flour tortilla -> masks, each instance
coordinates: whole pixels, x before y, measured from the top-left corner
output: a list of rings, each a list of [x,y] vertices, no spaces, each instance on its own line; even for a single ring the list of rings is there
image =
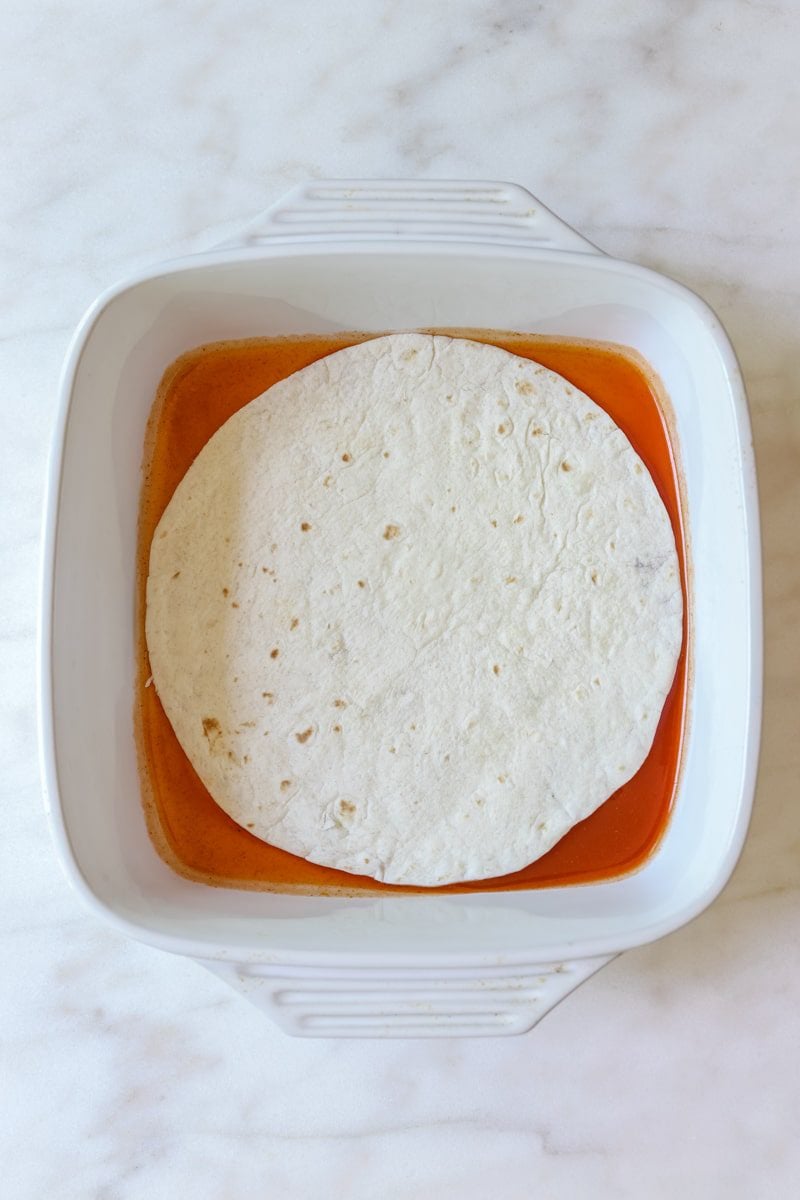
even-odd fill
[[[234,820],[260,838],[308,860],[393,883],[432,886],[505,874],[537,859],[632,776],[646,757],[673,678],[682,638],[682,596],[673,531],[652,479],[620,429],[592,400],[549,370],[492,346],[440,336],[398,333],[334,353],[275,385],[227,421],[194,460],[153,535],[147,591],[146,635],[155,687],[180,743],[214,799]]]

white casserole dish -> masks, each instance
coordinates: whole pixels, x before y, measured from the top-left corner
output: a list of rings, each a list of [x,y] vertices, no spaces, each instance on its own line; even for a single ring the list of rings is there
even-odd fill
[[[761,710],[761,591],[756,479],[746,401],[733,350],[713,313],[693,293],[652,271],[606,257],[517,186],[491,183],[334,182],[297,188],[224,248],[139,273],[98,298],[74,336],[64,370],[58,424],[49,471],[42,574],[40,656],[41,757],[52,826],[66,873],[97,915],[133,938],[202,961],[264,1007],[290,1032],[308,1035],[395,1036],[516,1033],[528,1029],[555,1003],[617,953],[672,932],[702,911],[724,887],[743,845],[752,804]],[[674,814],[655,854],[637,873],[606,883],[506,893],[355,898],[285,895],[205,887],[177,876],[156,856],[143,819],[133,733],[136,533],[144,423],[166,365],[192,346],[224,338],[344,330],[385,330],[433,326],[509,329],[619,342],[637,349],[661,377],[672,403],[676,447],[683,477],[690,572],[690,712]]]

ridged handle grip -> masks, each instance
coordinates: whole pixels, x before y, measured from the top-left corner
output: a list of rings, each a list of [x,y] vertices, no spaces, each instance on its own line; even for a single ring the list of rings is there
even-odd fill
[[[391,180],[336,180],[305,183],[294,188],[270,208],[255,218],[220,248],[246,247],[267,244],[355,241],[463,242],[510,246],[528,246],[597,254],[599,250],[556,216],[523,187],[512,183],[446,180],[436,181]]]
[[[268,1014],[287,1032],[296,1036],[378,1038],[480,1036],[514,1035],[529,1030],[562,999],[614,957],[604,956],[567,962],[530,964],[511,968],[334,968],[272,966],[260,964],[232,964],[206,960],[205,965]]]

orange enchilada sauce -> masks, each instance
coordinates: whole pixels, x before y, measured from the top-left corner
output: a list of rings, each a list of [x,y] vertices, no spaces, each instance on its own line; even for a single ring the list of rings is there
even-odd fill
[[[138,675],[135,714],[144,807],[151,836],[162,857],[180,874],[214,885],[288,891],[368,893],[413,890],[315,865],[261,841],[233,822],[212,799],[183,752],[152,686],[144,632],[145,593],[150,544],[155,528],[179,481],[207,441],[231,415],[279,380],[326,355],[375,335],[337,334],[213,343],[185,354],[165,373],[150,418],[146,443],[139,528],[137,600]],[[637,774],[586,820],[574,827],[543,857],[518,872],[501,877],[435,889],[442,892],[474,892],[521,889],[600,881],[627,873],[643,864],[656,846],[667,824],[677,783],[687,697],[686,620],[684,616],[684,641],[674,683],[664,706],[651,751]],[[665,420],[656,395],[656,385],[636,356],[617,347],[541,336],[468,330],[446,331],[495,344],[557,371],[601,406],[623,430],[650,471],[671,518],[680,557],[685,613],[687,609],[685,545],[677,474]]]

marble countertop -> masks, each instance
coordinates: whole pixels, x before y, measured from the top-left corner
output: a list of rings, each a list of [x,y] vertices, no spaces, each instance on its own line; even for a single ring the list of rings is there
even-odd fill
[[[382,1196],[384,1200],[565,1198],[788,1197],[797,1194],[800,1012],[800,786],[800,225],[797,220],[800,9],[790,0],[483,2],[368,0],[204,3],[199,0],[55,4],[33,0],[4,7],[0,164],[2,229],[0,620],[3,836],[0,840],[1,1158],[8,1200],[140,1200],[175,1195],[200,1200]],[[727,890],[701,918],[662,942],[618,958],[521,1039],[382,1042],[292,1040],[198,965],[125,940],[90,917],[58,870],[43,811],[36,748],[34,685],[37,556],[43,482],[60,366],[71,330],[98,290],[135,268],[212,243],[296,183],[313,177],[506,178],[520,182],[607,252],[652,266],[695,288],[720,313],[740,356],[751,402],[763,507],[767,617],[765,730],[757,803],[747,848]]]

